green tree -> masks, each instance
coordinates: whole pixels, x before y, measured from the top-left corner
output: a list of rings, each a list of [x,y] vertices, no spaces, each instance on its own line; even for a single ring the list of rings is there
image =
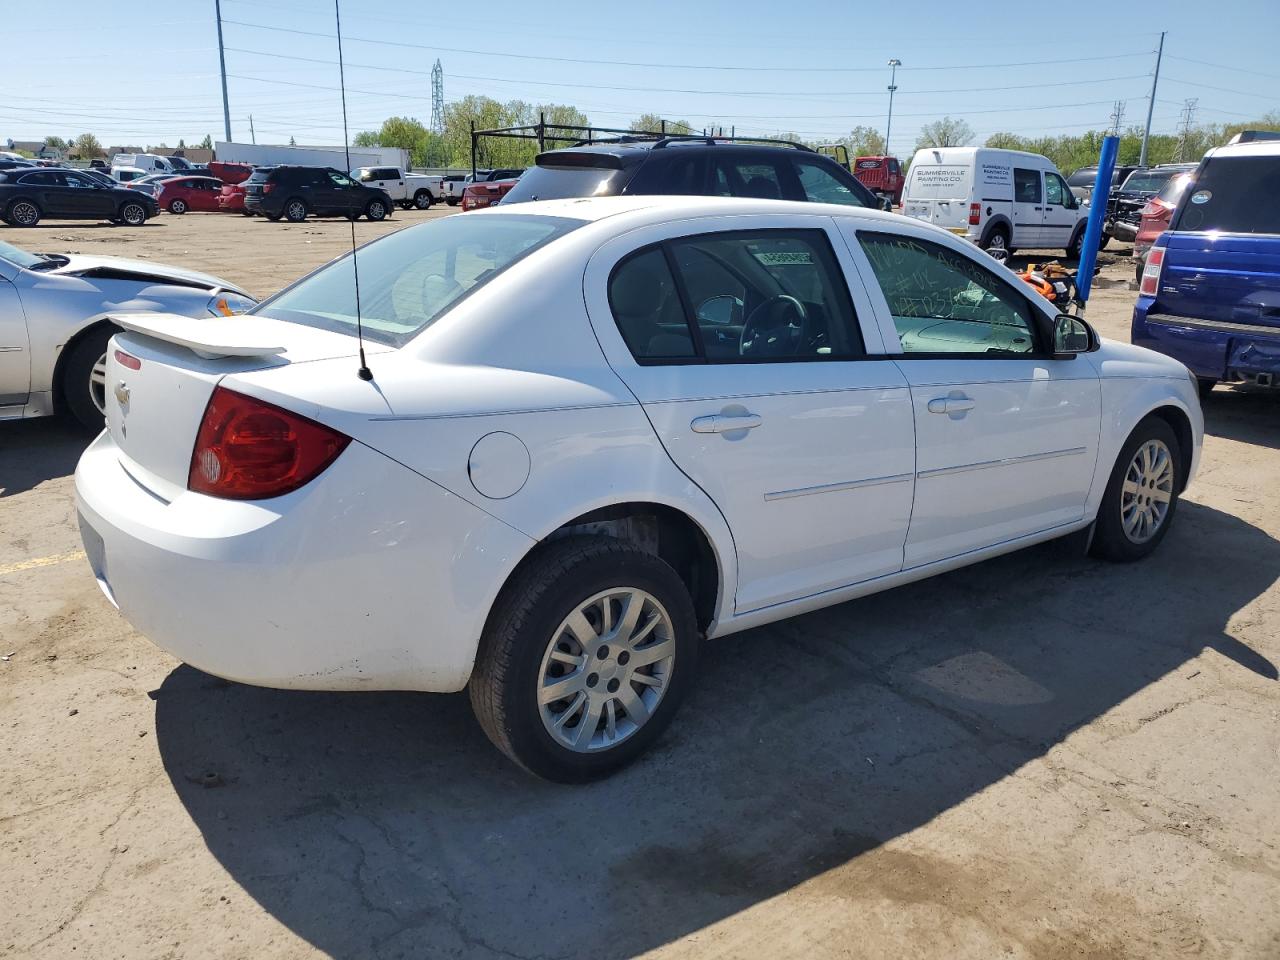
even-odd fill
[[[861,156],[873,156],[884,155],[885,147],[883,136],[876,129],[866,126],[860,125],[854,127],[849,134],[841,138],[837,142],[844,144],[848,151],[851,159]]]
[[[945,116],[939,120],[924,125],[917,140],[916,149],[935,147],[964,146],[975,137],[972,128],[963,120]]]
[[[660,115],[649,113],[644,113],[631,122],[627,127],[633,131],[662,132],[664,121],[667,134],[688,134],[696,132],[687,121],[664,119]]]
[[[105,157],[105,152],[95,135],[88,133],[83,133],[76,138],[72,147],[73,152],[79,157],[84,160]]]
[[[205,135],[198,148],[205,150],[213,150],[213,142],[210,135]]]
[[[180,139],[176,148],[184,150],[186,149],[185,139]]]
[[[57,136],[50,136],[45,138],[45,142],[48,147],[59,150],[64,152],[68,150],[70,144],[62,138]]]
[[[292,136],[290,136],[289,143],[290,146],[296,146],[296,139]]]

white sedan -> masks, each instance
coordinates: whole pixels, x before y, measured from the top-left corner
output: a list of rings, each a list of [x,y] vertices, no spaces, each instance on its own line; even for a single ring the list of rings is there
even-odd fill
[[[1203,427],[1195,380],[1181,364],[1140,348],[1100,340],[1084,322],[1056,311],[978,249],[936,228],[867,209],[744,199],[643,197],[540,202],[430,221],[361,248],[357,301],[351,256],[326,266],[240,318],[198,322],[159,315],[122,316],[108,359],[107,429],[82,456],[76,479],[84,545],[103,591],[140,630],[181,659],[218,676],[265,686],[308,689],[457,691],[466,687],[483,728],[500,749],[533,773],[565,782],[600,776],[635,758],[662,732],[695,678],[699,643],[1087,529],[1095,554],[1122,561],[1146,556],[1165,536],[1200,455]],[[356,358],[360,326],[370,380]]]

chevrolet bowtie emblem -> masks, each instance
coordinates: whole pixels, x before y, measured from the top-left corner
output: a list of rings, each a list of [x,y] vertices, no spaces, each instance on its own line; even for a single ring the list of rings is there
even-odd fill
[[[129,401],[130,391],[128,387],[124,381],[119,381],[114,389],[114,394],[116,399],[121,407],[127,406]]]

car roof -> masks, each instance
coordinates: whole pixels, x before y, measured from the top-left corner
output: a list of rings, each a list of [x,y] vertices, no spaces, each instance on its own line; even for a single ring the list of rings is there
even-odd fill
[[[1259,140],[1220,146],[1211,149],[1204,155],[1208,157],[1241,156],[1256,156],[1269,157],[1280,156],[1280,140]]]
[[[678,139],[660,140],[619,140],[587,144],[544,151],[538,155],[539,159],[560,154],[595,154],[616,157],[621,161],[621,165],[628,166],[660,151],[664,154],[670,149],[673,156],[683,155],[689,151],[703,151],[721,155],[726,152],[733,154],[785,151],[802,154],[809,157],[826,156],[807,149],[801,149],[782,143],[751,143],[716,141],[710,142],[700,138]]]

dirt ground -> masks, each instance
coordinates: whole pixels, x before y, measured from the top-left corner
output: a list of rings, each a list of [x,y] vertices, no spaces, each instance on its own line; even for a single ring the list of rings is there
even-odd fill
[[[225,683],[174,661],[132,630],[100,594],[78,549],[71,474],[86,437],[53,420],[0,425],[0,955],[27,958],[461,957],[1070,958],[1280,957],[1280,583],[1280,396],[1221,388],[1207,402],[1205,459],[1162,549],[1147,562],[1123,567],[1086,560],[1077,541],[1062,541],[708,645],[698,688],[653,756],[603,784],[571,789],[530,780],[501,759],[473,723],[465,696],[285,693]],[[141,230],[56,222],[1,237],[36,251],[99,251],[194,266],[266,294],[347,249],[346,221],[275,224],[230,215],[163,216]],[[1098,291],[1087,315],[1107,335],[1125,338],[1134,293],[1120,286]],[[447,210],[357,226],[361,240]],[[1128,261],[1119,259],[1105,276],[1128,279]],[[226,610],[226,630],[253,629]]]

